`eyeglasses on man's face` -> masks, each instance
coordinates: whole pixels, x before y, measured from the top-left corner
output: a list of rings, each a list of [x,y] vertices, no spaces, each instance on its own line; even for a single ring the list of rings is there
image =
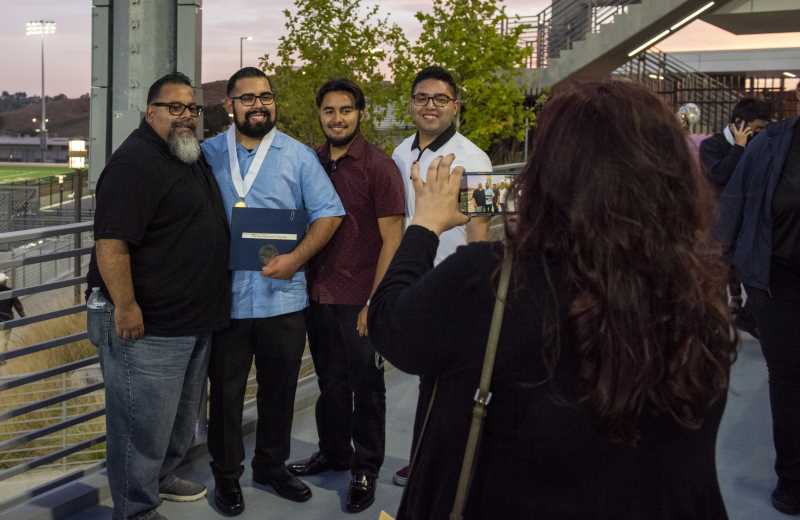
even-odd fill
[[[150,104],[159,107],[167,107],[170,115],[177,116],[183,115],[188,108],[191,117],[197,117],[203,110],[203,105],[191,104],[187,105],[180,102],[154,102]]]
[[[266,92],[259,95],[251,94],[250,93],[232,97],[229,99],[235,100],[239,100],[242,105],[247,107],[255,105],[256,99],[260,100],[261,104],[267,106],[273,104],[275,99],[275,94],[268,92]]]
[[[429,101],[432,100],[434,105],[438,108],[444,108],[451,102],[457,101],[455,99],[443,94],[430,95],[422,93],[417,93],[412,96],[412,99],[415,106],[423,107],[428,105]]]

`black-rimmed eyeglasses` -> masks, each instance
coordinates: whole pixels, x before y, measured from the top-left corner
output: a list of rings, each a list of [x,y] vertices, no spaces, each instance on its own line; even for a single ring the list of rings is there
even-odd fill
[[[243,106],[254,106],[256,99],[259,99],[262,105],[268,106],[273,104],[276,96],[272,93],[267,92],[260,95],[250,94],[244,94],[240,96],[234,96],[229,99],[234,100],[239,100]]]
[[[422,107],[428,105],[429,100],[433,100],[434,105],[439,108],[443,108],[451,102],[456,101],[456,99],[443,94],[430,95],[422,93],[412,95],[412,98],[414,105]]]
[[[203,105],[191,104],[187,105],[179,102],[154,102],[150,105],[161,107],[167,107],[170,115],[177,116],[183,115],[187,109],[188,109],[191,116],[196,117],[203,111]]]

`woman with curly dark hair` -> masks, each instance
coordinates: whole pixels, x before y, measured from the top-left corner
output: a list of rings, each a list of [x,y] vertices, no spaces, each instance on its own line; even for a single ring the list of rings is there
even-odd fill
[[[514,190],[519,193],[517,230],[508,250],[499,243],[476,243],[463,248],[432,270],[438,234],[466,220],[455,205],[462,171],[450,172],[451,156],[432,165],[425,184],[413,172],[417,211],[390,268],[371,302],[369,321],[371,339],[379,352],[400,369],[423,377],[417,420],[423,420],[435,386],[435,397],[414,458],[410,480],[399,511],[399,519],[447,519],[453,505],[496,294],[498,273],[505,254],[512,255],[513,269],[497,351],[488,409],[463,518],[630,519],[727,519],[718,484],[715,463],[715,445],[736,347],[724,296],[725,269],[708,233],[712,209],[709,189],[696,167],[674,114],[654,94],[633,83],[610,81],[577,85],[550,101],[540,115],[534,153]]]

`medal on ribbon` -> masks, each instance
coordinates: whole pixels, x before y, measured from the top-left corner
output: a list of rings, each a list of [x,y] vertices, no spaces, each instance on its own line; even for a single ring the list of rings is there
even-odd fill
[[[246,196],[252,187],[274,139],[276,131],[275,127],[264,136],[259,144],[256,154],[252,161],[244,178],[242,178],[236,148],[235,125],[231,125],[226,133],[227,144],[231,179],[235,190],[238,196],[238,200],[233,207],[242,208],[247,207],[245,200]]]

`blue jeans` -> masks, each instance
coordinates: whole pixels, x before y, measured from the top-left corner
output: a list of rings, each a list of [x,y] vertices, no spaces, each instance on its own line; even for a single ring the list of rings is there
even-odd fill
[[[120,520],[146,515],[160,505],[159,486],[174,478],[174,472],[192,445],[195,424],[200,410],[202,392],[206,381],[211,339],[211,335],[172,337],[145,336],[135,340],[124,340],[115,333],[112,303],[107,302],[104,310],[88,310],[87,328],[90,341],[97,347],[105,383],[107,442],[107,470],[114,507],[113,519]]]

